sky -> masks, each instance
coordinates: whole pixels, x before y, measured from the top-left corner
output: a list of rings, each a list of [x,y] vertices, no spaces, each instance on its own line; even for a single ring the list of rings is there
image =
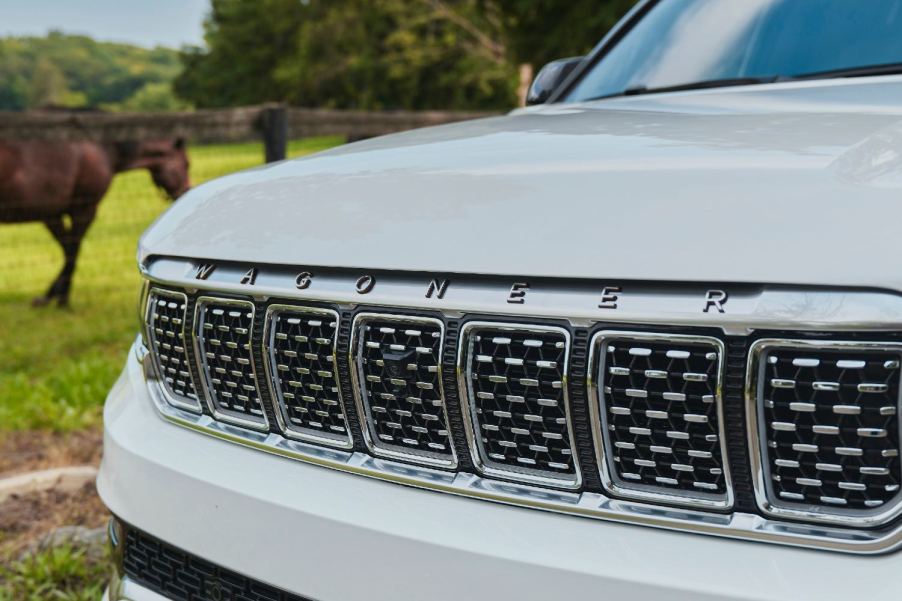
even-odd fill
[[[124,42],[146,47],[163,46],[176,48],[186,45],[201,45],[203,41],[202,21],[208,9],[208,0],[0,0],[0,36],[17,35],[44,35],[50,30],[59,30],[66,33],[85,34],[100,40]]]

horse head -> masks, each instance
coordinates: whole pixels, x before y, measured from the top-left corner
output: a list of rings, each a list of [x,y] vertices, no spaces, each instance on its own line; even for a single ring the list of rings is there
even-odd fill
[[[165,192],[168,198],[175,200],[190,189],[189,170],[189,164],[184,137],[173,139],[149,140],[121,143],[117,147],[119,158],[117,171],[145,168],[149,170],[154,184]]]

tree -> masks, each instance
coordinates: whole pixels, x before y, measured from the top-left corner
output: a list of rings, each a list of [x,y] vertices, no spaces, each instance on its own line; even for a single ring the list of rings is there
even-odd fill
[[[175,77],[180,68],[178,54],[173,50],[158,48],[150,50],[124,44],[99,42],[83,36],[73,36],[53,32],[43,37],[20,37],[0,38],[0,110],[19,110],[49,105],[92,108],[115,108],[150,83],[167,84]]]
[[[570,0],[563,2],[556,0],[482,0],[482,10],[487,13],[499,15],[509,59],[517,64],[526,63],[540,67],[554,59],[584,55],[596,45],[610,28],[635,4],[637,0]]]
[[[635,0],[443,0],[213,0],[205,28],[206,48],[192,48],[182,53],[184,70],[175,83],[176,94],[201,108],[278,101],[299,105],[365,109],[408,108],[505,109],[515,104],[520,64],[540,65],[551,59],[586,53]]]
[[[221,106],[279,100],[299,105],[373,109],[386,108],[483,108],[509,106],[513,101],[513,71],[501,55],[489,56],[477,41],[483,30],[468,30],[431,0],[343,0],[339,3],[332,0],[265,0],[265,9],[252,0],[212,0],[212,11],[205,25],[207,49],[192,49],[182,54],[185,70],[175,83],[176,93],[199,106]],[[457,0],[454,6],[474,19],[480,18],[477,0]]]

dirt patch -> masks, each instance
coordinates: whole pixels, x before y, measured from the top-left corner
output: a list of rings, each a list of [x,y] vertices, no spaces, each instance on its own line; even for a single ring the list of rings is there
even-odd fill
[[[0,435],[0,478],[14,474],[55,467],[75,465],[99,465],[102,447],[102,433],[99,429],[66,433],[58,433],[42,431],[8,432]]]
[[[101,527],[110,515],[98,497],[92,482],[75,491],[67,492],[52,490],[12,497],[0,505],[0,558],[14,556],[32,542],[61,526],[83,526],[89,528]]]

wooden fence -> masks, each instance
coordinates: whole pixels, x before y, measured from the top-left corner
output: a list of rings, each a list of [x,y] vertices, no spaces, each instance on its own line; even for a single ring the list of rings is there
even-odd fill
[[[484,117],[493,113],[438,111],[386,111],[376,112],[322,109],[290,108],[279,104],[227,109],[164,113],[117,113],[62,111],[38,111],[22,113],[0,112],[0,139],[41,139],[64,140],[87,139],[99,141],[133,140],[172,137],[184,137],[193,142],[204,143],[264,141],[267,162],[284,158],[287,140],[314,136],[341,135],[352,141],[416,128]]]

